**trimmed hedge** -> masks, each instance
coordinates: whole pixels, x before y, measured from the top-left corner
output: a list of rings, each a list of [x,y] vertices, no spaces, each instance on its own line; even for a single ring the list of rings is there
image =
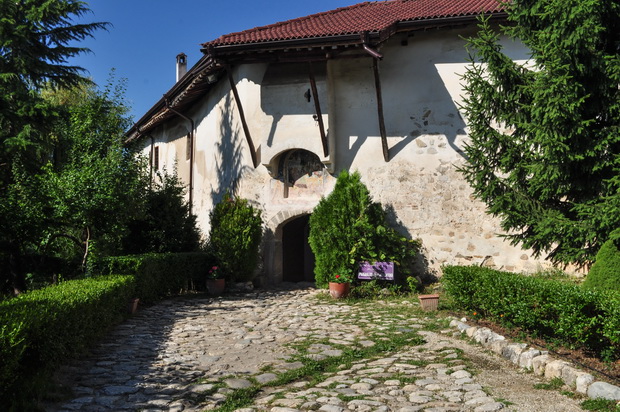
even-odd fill
[[[106,329],[119,322],[127,310],[127,304],[134,291],[135,283],[132,276],[105,276],[86,279],[67,281],[59,284],[30,292],[11,299],[0,302],[0,368],[0,399],[3,403],[14,398],[16,391],[23,393],[31,378],[57,365],[64,360],[81,352],[104,333]]]
[[[470,311],[475,311],[508,327],[517,327],[533,335],[552,340],[570,348],[583,348],[592,351],[605,360],[620,359],[620,294],[612,292],[588,290],[574,284],[538,277],[505,272],[474,266],[463,267],[457,266],[444,267],[442,281],[447,292],[459,308]]]
[[[153,303],[164,297],[177,294],[183,291],[192,290],[205,290],[207,272],[215,263],[214,258],[207,253],[197,252],[190,253],[176,253],[135,255],[104,258],[92,264],[89,273],[103,275],[118,273],[135,276],[136,285],[135,297],[139,297],[142,303]]]

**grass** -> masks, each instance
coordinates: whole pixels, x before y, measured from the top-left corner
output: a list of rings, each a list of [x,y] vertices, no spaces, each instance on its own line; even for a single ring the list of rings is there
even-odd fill
[[[620,412],[620,406],[617,401],[601,399],[589,399],[581,403],[580,406],[585,410],[592,411],[615,412]]]
[[[230,412],[235,410],[249,405],[253,403],[255,396],[259,393],[261,389],[259,385],[255,385],[248,388],[237,389],[227,396],[226,399],[216,410],[222,412]]]
[[[263,388],[270,387],[274,388],[286,386],[299,381],[309,382],[305,387],[311,387],[321,382],[341,370],[348,369],[361,360],[371,360],[398,351],[405,347],[412,347],[426,343],[418,333],[418,329],[404,326],[423,315],[426,319],[421,324],[427,324],[429,317],[427,313],[422,313],[416,305],[402,305],[403,296],[382,297],[381,303],[369,299],[337,301],[319,293],[317,300],[319,304],[340,305],[351,305],[352,312],[340,314],[338,320],[358,325],[365,333],[360,340],[369,340],[374,342],[374,346],[363,346],[355,343],[351,345],[335,344],[326,338],[311,338],[288,345],[297,352],[288,361],[300,361],[304,366],[279,373],[277,379],[262,386],[257,384],[249,388],[235,390],[226,396],[226,400],[214,410],[220,412],[228,412],[251,405]],[[316,344],[328,345],[333,349],[342,350],[342,355],[318,360],[311,358],[310,347]],[[429,362],[411,360],[407,363],[422,367]],[[430,321],[430,329],[441,328],[441,323]],[[363,399],[363,396],[342,396],[346,400]],[[413,377],[397,376],[403,381],[415,381]]]
[[[543,390],[557,390],[561,388],[565,385],[564,381],[560,378],[559,377],[555,377],[550,381],[546,383],[540,383],[533,385],[534,389]]]

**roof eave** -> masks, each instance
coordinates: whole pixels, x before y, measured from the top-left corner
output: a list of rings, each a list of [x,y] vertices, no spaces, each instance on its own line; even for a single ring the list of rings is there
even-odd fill
[[[385,34],[389,36],[397,31],[416,30],[441,27],[448,25],[463,24],[467,24],[475,22],[481,14],[472,14],[405,21],[398,22],[379,31],[361,32],[322,36],[246,43],[230,44],[204,43],[201,49],[202,53],[212,53],[218,56],[224,54],[258,50],[265,51],[292,48],[312,47],[334,45],[340,45],[363,44],[362,35],[368,33],[373,41],[386,39]],[[485,13],[491,15],[492,20],[503,19],[507,17],[507,13],[498,11]]]
[[[380,31],[350,33],[337,35],[247,43],[218,45],[206,42],[200,50],[206,54],[147,112],[138,120],[126,134],[128,143],[139,138],[145,125],[149,130],[157,125],[160,121],[150,121],[156,116],[165,116],[167,102],[176,100],[196,79],[201,73],[217,71],[216,59],[223,58],[227,55],[238,55],[243,53],[258,52],[281,51],[291,49],[346,46],[364,44],[365,40],[375,44],[383,42],[398,32],[429,29],[464,24],[470,24],[476,21],[481,14],[491,15],[491,21],[501,21],[506,19],[507,13],[503,11],[491,12],[398,22]]]

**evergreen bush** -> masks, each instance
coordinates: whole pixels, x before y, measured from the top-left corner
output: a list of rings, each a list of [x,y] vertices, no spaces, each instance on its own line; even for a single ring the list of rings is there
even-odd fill
[[[401,266],[416,253],[419,242],[408,240],[387,225],[385,212],[379,203],[373,202],[367,188],[361,181],[359,172],[349,173],[343,170],[339,175],[333,192],[321,200],[314,210],[310,218],[309,244],[315,256],[315,280],[317,287],[326,288],[329,282],[334,280],[336,275],[354,278],[360,261],[392,261]]]
[[[611,290],[620,291],[620,250],[617,243],[613,240],[607,240],[602,246],[597,254],[596,259],[589,272],[583,285],[586,288],[595,288],[603,290]]]
[[[249,281],[253,279],[258,260],[260,243],[262,238],[262,223],[261,212],[250,205],[247,200],[226,194],[220,203],[219,202],[210,214],[211,226],[209,240],[207,246],[209,253],[213,255],[222,271],[224,278],[234,281]]]

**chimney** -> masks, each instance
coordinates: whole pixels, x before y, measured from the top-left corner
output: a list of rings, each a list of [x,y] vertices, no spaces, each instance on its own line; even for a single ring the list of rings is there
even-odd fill
[[[186,54],[182,53],[181,53],[176,56],[176,80],[177,82],[186,74],[187,70],[187,58]]]

